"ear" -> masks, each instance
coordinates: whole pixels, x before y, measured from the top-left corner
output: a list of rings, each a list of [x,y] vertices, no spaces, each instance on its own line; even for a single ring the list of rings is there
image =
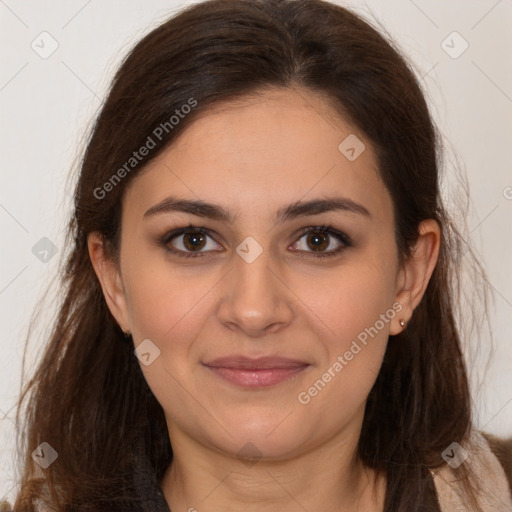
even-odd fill
[[[397,334],[405,328],[400,325],[400,320],[408,322],[412,315],[414,310],[420,302],[426,290],[428,283],[436,265],[439,253],[441,237],[441,231],[437,222],[431,218],[420,223],[419,228],[419,236],[413,248],[411,257],[405,260],[397,276],[396,287],[397,293],[394,300],[402,305],[402,309],[391,324],[390,334],[393,335]]]
[[[89,255],[94,269],[99,281],[108,307],[110,311],[123,331],[130,331],[130,324],[128,315],[124,288],[118,264],[108,257],[104,238],[99,232],[93,232],[88,235],[88,245]]]

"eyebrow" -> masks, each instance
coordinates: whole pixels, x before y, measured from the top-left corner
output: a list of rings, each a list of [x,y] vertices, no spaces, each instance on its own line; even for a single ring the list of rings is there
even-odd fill
[[[283,222],[300,217],[319,214],[332,211],[344,211],[361,215],[371,218],[370,212],[362,205],[349,199],[340,197],[333,197],[335,198],[316,199],[305,202],[301,201],[297,201],[279,209],[275,216],[275,222]],[[172,212],[180,212],[189,213],[201,217],[207,218],[228,224],[232,224],[236,221],[237,215],[221,206],[200,200],[192,200],[180,199],[173,197],[168,197],[147,210],[142,218],[148,218],[158,214]]]

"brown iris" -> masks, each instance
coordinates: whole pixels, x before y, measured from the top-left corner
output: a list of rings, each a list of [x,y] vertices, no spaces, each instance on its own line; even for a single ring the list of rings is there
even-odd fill
[[[307,235],[307,240],[308,246],[311,241],[310,249],[311,247],[315,251],[320,251],[324,249],[328,246],[328,235],[321,233],[312,233]]]
[[[194,251],[197,249],[202,249],[206,242],[206,238],[204,234],[200,233],[185,233],[183,236],[183,240],[184,246],[188,249],[186,250]]]

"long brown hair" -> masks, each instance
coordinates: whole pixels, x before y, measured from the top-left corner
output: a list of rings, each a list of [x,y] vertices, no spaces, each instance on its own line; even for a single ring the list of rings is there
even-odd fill
[[[439,259],[426,291],[404,332],[390,338],[381,371],[369,395],[358,450],[364,464],[387,474],[386,511],[409,512],[436,508],[430,471],[442,465],[441,452],[454,441],[463,442],[471,429],[470,395],[454,312],[454,280],[460,241],[443,207],[439,189],[439,139],[415,73],[392,44],[366,22],[348,10],[320,0],[212,0],[189,7],[145,36],[131,51],[116,74],[109,93],[95,123],[82,159],[68,234],[69,245],[58,315],[39,365],[19,399],[18,422],[24,413],[24,435],[20,440],[23,468],[15,510],[28,511],[40,503],[55,510],[129,510],[139,502],[133,487],[134,476],[159,482],[173,455],[162,408],[149,389],[133,351],[107,307],[88,254],[87,235],[96,230],[103,235],[114,259],[118,255],[122,197],[131,179],[211,106],[269,87],[299,86],[329,97],[334,110],[367,135],[377,153],[380,173],[393,201],[396,224],[396,241],[402,258],[407,258],[418,235],[418,224],[425,219],[435,219],[443,229]],[[44,441],[58,453],[58,460],[43,471],[32,461],[31,452]],[[134,151],[143,146],[156,128],[167,123],[143,163],[125,167]],[[169,119],[193,100],[195,104],[176,124]],[[463,464],[456,472],[466,483],[470,501],[471,489]]]

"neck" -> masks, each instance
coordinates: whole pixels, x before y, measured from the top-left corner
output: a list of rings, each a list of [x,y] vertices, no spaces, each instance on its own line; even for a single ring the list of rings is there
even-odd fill
[[[164,476],[161,486],[165,497],[172,511],[190,511],[211,512],[221,510],[225,511],[266,512],[290,512],[300,510],[322,510],[380,512],[384,509],[385,479],[378,476],[373,470],[364,467],[357,455],[357,440],[344,438],[332,440],[310,452],[283,460],[271,460],[263,459],[247,462],[226,454],[211,450],[193,440],[180,431],[173,430],[173,459]]]

